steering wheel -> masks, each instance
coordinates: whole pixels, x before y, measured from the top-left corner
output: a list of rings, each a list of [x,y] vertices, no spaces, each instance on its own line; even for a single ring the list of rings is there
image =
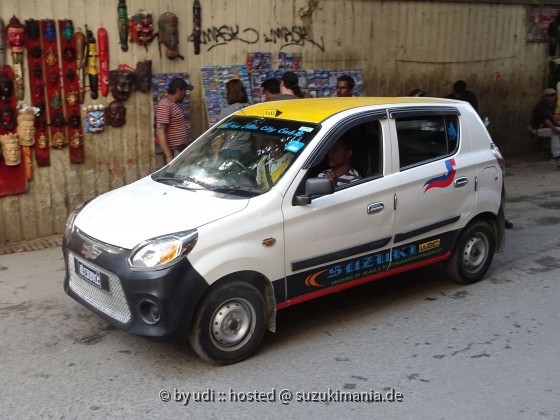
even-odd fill
[[[241,169],[240,170],[240,175],[242,175],[251,181],[251,186],[253,187],[257,187],[257,184],[255,176],[252,171],[251,171],[241,162],[237,159],[229,156],[224,159],[224,162],[227,162],[232,164],[232,166],[236,166]]]

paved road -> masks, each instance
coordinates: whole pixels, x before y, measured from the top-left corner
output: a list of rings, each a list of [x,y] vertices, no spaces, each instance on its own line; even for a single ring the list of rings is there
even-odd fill
[[[62,292],[63,262],[59,247],[0,256],[0,363],[1,380],[0,418],[90,419],[95,418],[168,418],[175,417],[231,419],[260,418],[272,419],[289,418],[470,419],[560,419],[560,283],[560,172],[552,162],[514,163],[507,173],[509,215],[516,224],[508,233],[507,252],[496,257],[485,281],[467,287],[447,282],[439,266],[381,281],[280,312],[277,334],[268,334],[261,349],[250,360],[228,367],[215,367],[198,359],[187,347],[177,343],[159,342],[129,335],[111,327]],[[375,399],[375,392],[398,399],[402,393],[402,402],[340,402],[347,392]],[[170,402],[161,402],[161,390],[169,392]],[[324,402],[304,402],[297,399],[328,400]]]

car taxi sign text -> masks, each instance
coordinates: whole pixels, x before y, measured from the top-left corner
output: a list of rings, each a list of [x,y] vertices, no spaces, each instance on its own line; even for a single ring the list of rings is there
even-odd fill
[[[264,117],[276,117],[280,115],[281,113],[282,112],[276,109],[269,109],[264,111]]]

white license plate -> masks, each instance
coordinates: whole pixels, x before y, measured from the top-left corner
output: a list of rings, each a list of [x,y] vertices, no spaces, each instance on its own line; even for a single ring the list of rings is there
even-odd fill
[[[106,274],[99,271],[84,264],[79,260],[75,259],[75,270],[78,275],[83,279],[97,287],[109,291],[109,284],[108,277]]]

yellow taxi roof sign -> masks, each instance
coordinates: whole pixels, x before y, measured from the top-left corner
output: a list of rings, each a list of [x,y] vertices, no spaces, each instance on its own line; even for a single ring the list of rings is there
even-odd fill
[[[274,117],[272,118],[279,116],[281,113],[282,112],[276,109],[265,109],[264,112],[264,117]]]

